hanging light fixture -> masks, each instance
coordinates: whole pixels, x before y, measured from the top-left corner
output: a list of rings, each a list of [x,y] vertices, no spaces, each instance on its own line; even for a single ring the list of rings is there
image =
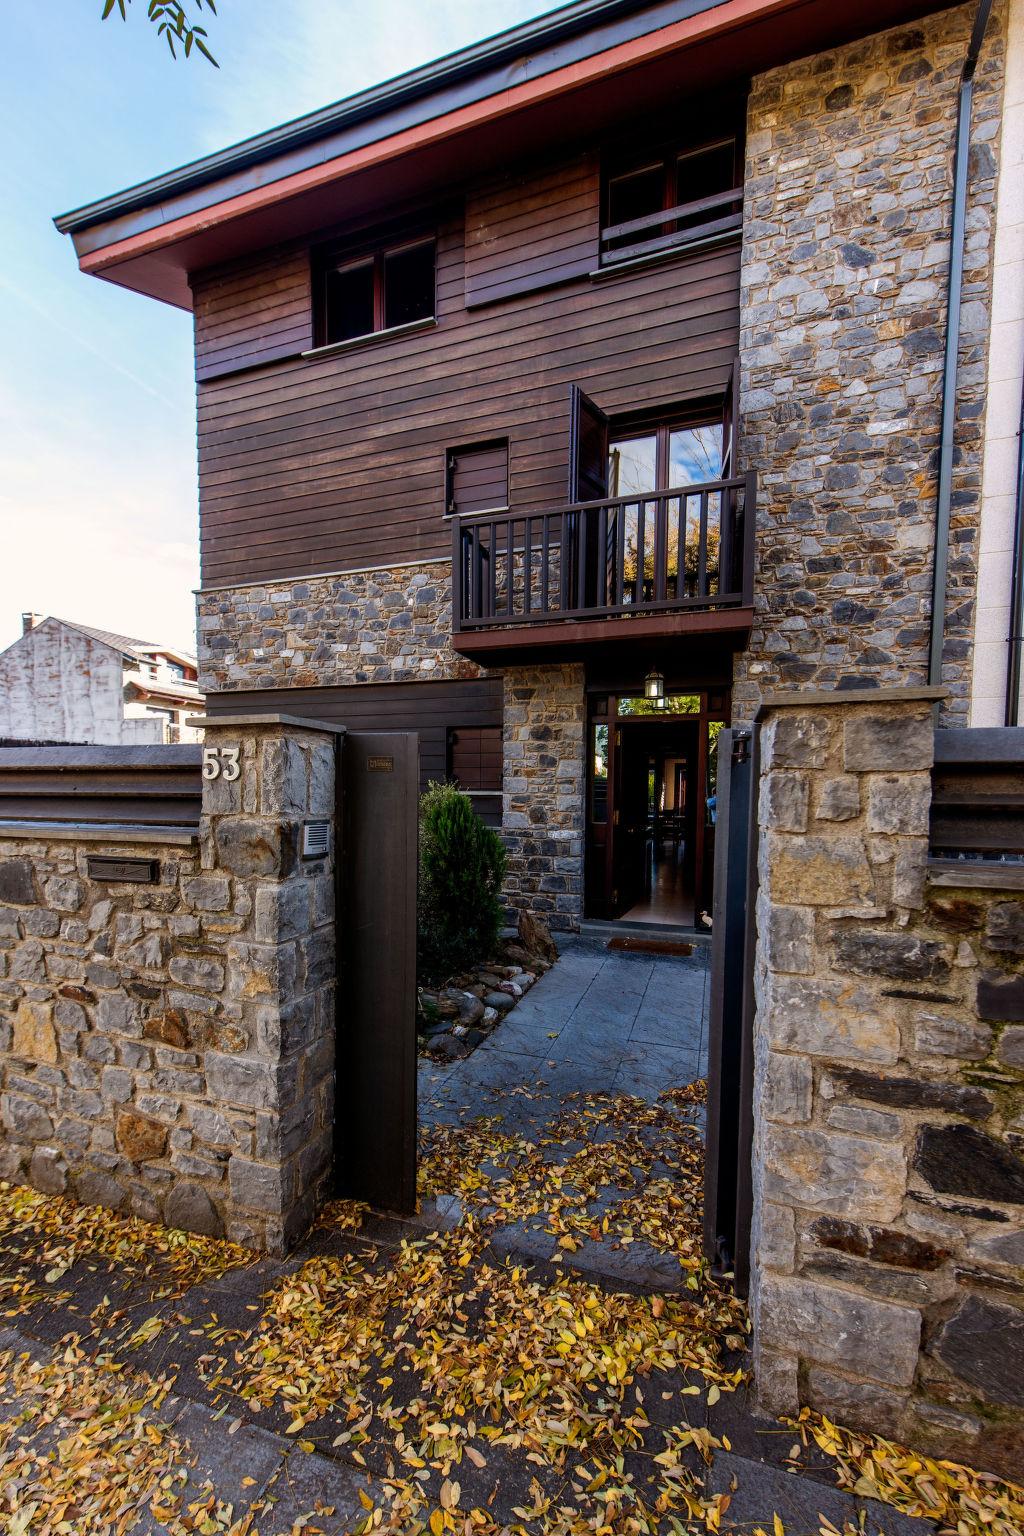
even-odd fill
[[[665,684],[663,674],[654,668],[646,676],[644,682],[644,697],[660,707],[664,704],[665,694]]]

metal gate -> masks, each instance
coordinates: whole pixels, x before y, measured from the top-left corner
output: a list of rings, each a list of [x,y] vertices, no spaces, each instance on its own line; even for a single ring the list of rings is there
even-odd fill
[[[418,737],[412,733],[355,733],[344,735],[339,779],[341,840],[337,910],[338,992],[336,1061],[335,1155],[339,1192],[382,1210],[411,1214],[416,1205],[416,911],[418,847]]]
[[[715,869],[712,938],[704,1227],[705,1253],[716,1269],[733,1271],[738,1292],[746,1294],[749,1278],[749,1247],[752,1195],[751,1177],[753,1053],[752,1039],[757,837],[756,792],[758,773],[756,731],[722,730],[718,744]]]

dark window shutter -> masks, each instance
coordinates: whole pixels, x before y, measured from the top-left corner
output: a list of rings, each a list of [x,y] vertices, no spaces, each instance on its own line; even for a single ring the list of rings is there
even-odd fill
[[[570,386],[569,504],[600,500],[607,497],[609,437],[608,418],[576,384]]]
[[[463,514],[502,508],[508,506],[508,442],[503,441],[449,450],[447,461],[447,512]]]
[[[451,779],[465,791],[481,791],[499,793],[502,788],[502,732],[500,727],[475,727],[471,728],[452,728],[449,733],[449,771]]]

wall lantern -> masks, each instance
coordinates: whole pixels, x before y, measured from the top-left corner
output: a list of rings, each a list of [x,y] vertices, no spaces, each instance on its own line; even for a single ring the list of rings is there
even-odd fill
[[[658,670],[653,670],[646,675],[644,682],[644,697],[660,706],[664,703],[665,695],[665,686],[664,677]]]

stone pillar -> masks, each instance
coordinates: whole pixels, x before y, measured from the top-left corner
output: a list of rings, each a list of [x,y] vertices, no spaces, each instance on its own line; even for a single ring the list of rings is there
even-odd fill
[[[235,918],[223,949],[228,994],[239,1007],[243,1051],[206,1053],[206,1072],[209,1096],[220,1108],[246,1110],[253,1118],[250,1147],[232,1152],[228,1165],[227,1235],[243,1243],[280,1253],[302,1236],[328,1189],[332,1160],[335,1047],[335,781],[338,726],[280,716],[220,716],[202,721],[205,733],[201,862],[211,878],[233,882]],[[303,825],[311,821],[330,822],[330,848],[325,857],[303,856]]]
[[[762,709],[754,1043],[754,1200],[751,1297],[758,1399],[770,1412],[791,1412],[806,1403],[839,1420],[1011,1475],[1024,1453],[1024,1288],[1020,1283],[1024,1249],[1024,1051],[1011,1021],[1024,1018],[1024,877],[1011,892],[1012,867],[994,878],[983,870],[928,873],[934,688],[769,697]]]
[[[586,702],[583,664],[515,666],[504,672],[503,830],[508,853],[507,901],[512,908],[540,913],[553,928],[577,931],[582,917],[583,885]]]

